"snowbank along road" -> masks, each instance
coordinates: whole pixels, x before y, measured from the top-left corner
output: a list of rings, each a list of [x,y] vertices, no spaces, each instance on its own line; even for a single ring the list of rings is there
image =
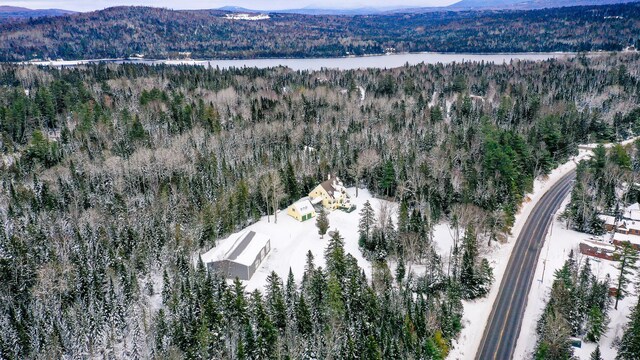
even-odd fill
[[[528,296],[543,242],[552,220],[552,216],[557,210],[570,191],[575,177],[575,169],[564,176],[545,193],[528,218],[518,237],[501,284],[498,296],[494,304],[478,350],[476,354],[476,359],[481,360],[493,359],[507,360],[512,358],[520,330]]]

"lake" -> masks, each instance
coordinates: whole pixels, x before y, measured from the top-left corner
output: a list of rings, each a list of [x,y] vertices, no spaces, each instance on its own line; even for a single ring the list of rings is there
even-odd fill
[[[551,58],[570,57],[576,55],[572,53],[522,53],[500,54],[473,54],[451,53],[406,53],[398,54],[355,57],[327,58],[311,58],[297,59],[285,58],[263,59],[229,60],[158,60],[136,59],[110,59],[66,61],[36,61],[31,63],[40,65],[63,66],[75,66],[81,64],[101,62],[120,63],[131,63],[185,65],[199,65],[223,68],[238,67],[249,67],[266,68],[280,66],[285,66],[295,70],[319,70],[323,68],[328,68],[344,70],[371,68],[394,68],[403,66],[407,63],[411,65],[422,63],[434,64],[439,63],[466,62],[473,61],[478,62],[482,61],[500,64],[514,60],[530,60],[535,61],[546,60]]]

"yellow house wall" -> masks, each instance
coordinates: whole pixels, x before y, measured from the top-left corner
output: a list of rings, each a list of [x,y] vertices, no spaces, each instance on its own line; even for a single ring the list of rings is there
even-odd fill
[[[324,188],[320,185],[319,185],[309,193],[309,197],[313,199],[313,198],[322,197],[322,204],[324,208],[331,210],[335,210],[341,206],[341,201],[337,201],[337,200],[332,202],[332,199]]]
[[[325,189],[320,185],[317,186],[317,187],[312,190],[309,194],[309,197],[313,199],[313,198],[322,197],[325,199],[329,198],[329,196]]]
[[[322,202],[323,206],[327,209],[329,209],[334,210],[338,208],[340,204],[339,202],[335,201],[332,202],[330,198],[329,197],[325,197]]]
[[[303,221],[302,219],[303,215],[298,212],[294,206],[289,206],[287,210],[287,214],[292,217],[299,221]],[[316,216],[315,210],[310,212],[312,218]]]
[[[287,214],[299,221],[301,221],[301,215],[296,211],[294,206],[290,206],[287,211]]]

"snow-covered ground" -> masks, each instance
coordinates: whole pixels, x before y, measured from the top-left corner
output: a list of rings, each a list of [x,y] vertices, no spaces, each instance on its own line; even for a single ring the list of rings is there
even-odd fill
[[[579,161],[590,156],[592,152],[585,150],[580,150],[579,154],[555,169],[547,177],[535,179],[533,192],[525,196],[525,201],[516,217],[512,232],[505,243],[498,244],[494,243],[491,247],[483,249],[482,256],[488,259],[493,269],[495,279],[488,297],[471,301],[464,301],[463,329],[458,339],[453,345],[447,359],[461,360],[474,358],[482,337],[491,310],[499,291],[499,287],[505,272],[506,267],[520,231],[534,207],[547,190],[561,178],[575,168]],[[450,241],[446,236],[446,229],[436,229],[436,233],[440,232],[441,236],[434,236],[434,242],[445,252],[440,254],[447,259],[451,246]],[[517,355],[514,359],[520,359]]]
[[[257,21],[270,19],[270,16],[266,14],[256,14],[254,15],[242,13],[235,13],[231,14],[225,14],[225,18],[227,19],[236,20]]]
[[[558,220],[559,211],[554,218],[553,224],[548,234],[537,265],[534,281],[530,292],[521,330],[514,355],[514,359],[532,358],[531,354],[534,350],[537,340],[535,328],[538,320],[550,295],[551,288],[554,278],[554,272],[564,264],[570,251],[573,250],[578,262],[582,263],[586,256],[581,254],[578,248],[580,242],[590,238],[588,234],[566,229],[564,222]],[[610,321],[608,330],[599,342],[603,359],[615,359],[616,350],[612,343],[617,338],[622,337],[623,327],[628,321],[627,317],[636,301],[635,296],[629,296],[620,301],[617,311],[611,308],[609,315]],[[615,268],[615,262],[595,258],[591,258],[593,272],[600,281],[609,273],[613,282],[617,279],[617,272]],[[574,348],[574,353],[578,359],[589,359],[591,352],[595,350],[596,344],[583,342],[582,348]],[[569,202],[569,196],[560,208],[564,209]],[[544,269],[544,280],[542,275]]]
[[[599,144],[597,143],[592,143],[588,144],[583,144],[578,147],[582,150],[592,150],[596,148]],[[625,146],[631,144],[637,140],[640,139],[640,136],[636,136],[623,141],[619,143],[623,146]],[[604,145],[607,149],[617,143],[609,143]]]
[[[271,236],[271,250],[267,257],[256,271],[250,280],[242,282],[246,285],[247,292],[256,289],[262,290],[270,273],[274,271],[285,281],[291,268],[297,282],[302,280],[307,253],[309,249],[313,253],[315,265],[325,267],[324,252],[330,238],[328,234],[321,239],[316,226],[315,218],[303,222],[299,222],[286,214],[285,210],[278,212],[278,222],[274,224],[274,218],[270,215],[270,222],[264,217],[258,222],[241,231],[251,230]],[[360,267],[364,270],[366,275],[370,278],[371,272],[371,264],[363,257],[358,245],[358,232],[359,212],[365,202],[369,199],[377,217],[382,203],[391,206],[391,215],[396,213],[396,204],[373,198],[367,190],[359,190],[359,197],[355,198],[355,187],[347,189],[353,203],[357,206],[356,210],[350,213],[337,210],[328,214],[330,226],[329,231],[338,229],[345,242],[345,251],[356,258]],[[218,246],[223,246],[226,241],[233,240],[238,234],[238,232],[219,242]]]

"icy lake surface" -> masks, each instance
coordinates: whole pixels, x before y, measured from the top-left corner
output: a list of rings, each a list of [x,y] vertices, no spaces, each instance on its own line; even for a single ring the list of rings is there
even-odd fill
[[[161,60],[139,59],[111,59],[66,61],[62,60],[52,61],[34,61],[33,64],[59,66],[73,66],[81,64],[99,62],[122,63],[132,63],[186,65],[197,65],[217,67],[222,69],[234,67],[239,68],[246,67],[267,68],[281,66],[285,66],[295,70],[318,70],[325,68],[344,70],[374,68],[397,68],[406,64],[413,65],[422,63],[431,64],[441,63],[446,64],[454,62],[490,62],[498,64],[507,63],[513,60],[526,60],[539,61],[553,58],[570,57],[576,55],[572,53],[521,53],[487,54],[441,53],[406,53],[399,54],[353,57],[327,58],[308,58],[302,59],[284,58],[262,59],[226,60]]]

